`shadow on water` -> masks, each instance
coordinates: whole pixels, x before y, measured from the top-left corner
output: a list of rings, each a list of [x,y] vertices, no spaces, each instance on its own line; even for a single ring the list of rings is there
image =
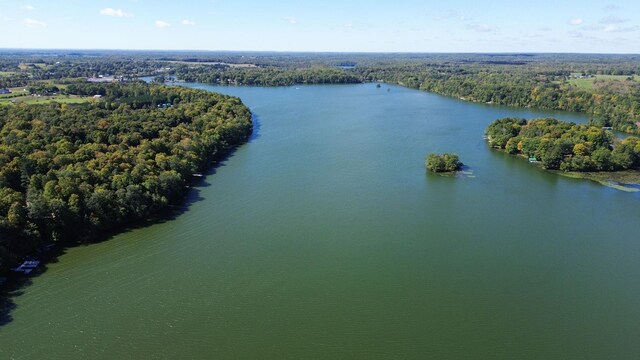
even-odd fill
[[[251,142],[256,140],[260,138],[261,121],[259,117],[256,114],[252,113],[252,122],[253,130],[247,142]]]
[[[32,284],[34,279],[47,271],[47,265],[58,262],[60,257],[66,253],[69,248],[100,243],[111,239],[116,236],[153,225],[172,221],[190,210],[192,205],[204,199],[200,194],[202,188],[208,187],[212,184],[207,181],[207,177],[215,174],[219,168],[226,166],[226,162],[230,160],[238,149],[245,144],[240,144],[215,162],[205,173],[206,177],[193,179],[180,204],[172,206],[157,214],[145,220],[126,225],[122,228],[100,234],[88,240],[59,244],[44,253],[34,253],[32,257],[41,261],[40,266],[29,275],[12,272],[5,275],[0,274],[0,329],[5,325],[9,324],[13,319],[11,315],[17,306],[15,299],[23,294],[26,288]],[[249,143],[259,138],[260,120],[255,114],[252,118],[253,130],[247,141]]]
[[[513,155],[509,154],[504,151],[489,148],[490,150],[488,153],[490,158],[498,160],[495,162],[500,169],[504,170],[505,174],[509,175],[513,178],[530,178],[532,177],[543,182],[555,187],[560,181],[559,175],[555,174],[548,170],[544,169],[540,163],[530,163],[525,157],[518,155]]]
[[[29,284],[16,284],[15,286],[17,286],[16,290],[11,289],[3,290],[0,296],[0,327],[4,326],[12,321],[11,312],[16,308],[16,304],[13,300],[13,298],[21,295],[23,293],[19,289],[27,286]],[[29,282],[28,279],[24,279],[24,282]],[[15,284],[10,284],[13,289]]]

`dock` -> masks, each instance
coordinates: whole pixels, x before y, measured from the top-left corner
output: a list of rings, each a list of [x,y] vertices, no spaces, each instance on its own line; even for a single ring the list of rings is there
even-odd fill
[[[17,267],[12,269],[11,270],[15,272],[21,272],[25,274],[29,274],[39,266],[40,262],[41,261],[35,260],[27,260]]]

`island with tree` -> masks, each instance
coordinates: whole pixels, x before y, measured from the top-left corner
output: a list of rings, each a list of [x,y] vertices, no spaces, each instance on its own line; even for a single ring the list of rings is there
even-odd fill
[[[462,168],[463,164],[459,159],[459,155],[452,153],[446,153],[440,154],[432,153],[428,154],[425,160],[425,165],[428,171],[439,173],[449,173],[457,171]]]

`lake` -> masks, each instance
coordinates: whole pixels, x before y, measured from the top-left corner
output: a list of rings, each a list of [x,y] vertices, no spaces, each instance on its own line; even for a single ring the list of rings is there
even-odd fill
[[[640,193],[627,193],[584,180],[568,179],[541,170],[521,159],[488,149],[482,131],[495,119],[508,116],[534,117],[555,116],[563,120],[586,122],[586,116],[474,104],[396,86],[371,84],[264,88],[185,85],[240,96],[255,114],[255,136],[201,181],[190,194],[184,212],[172,220],[120,234],[106,242],[70,249],[14,298],[9,322],[0,328],[0,358],[38,359],[47,358],[82,359],[147,358],[240,359],[370,358],[437,359],[631,359],[640,355]],[[472,173],[452,178],[425,173],[424,158],[429,152],[456,152]]]

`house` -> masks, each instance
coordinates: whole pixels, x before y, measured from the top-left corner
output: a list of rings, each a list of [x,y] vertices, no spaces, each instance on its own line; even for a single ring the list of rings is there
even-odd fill
[[[98,99],[102,98],[102,95],[97,94],[93,96],[94,99]]]
[[[88,83],[89,82],[96,83],[102,83],[115,82],[116,80],[114,77],[99,75],[99,77],[93,77],[87,78]]]
[[[12,92],[9,89],[5,88],[0,88],[0,94],[8,94]]]
[[[87,82],[98,83],[103,83],[122,82],[126,82],[128,79],[124,76],[99,75],[96,77],[90,77],[86,78]]]

